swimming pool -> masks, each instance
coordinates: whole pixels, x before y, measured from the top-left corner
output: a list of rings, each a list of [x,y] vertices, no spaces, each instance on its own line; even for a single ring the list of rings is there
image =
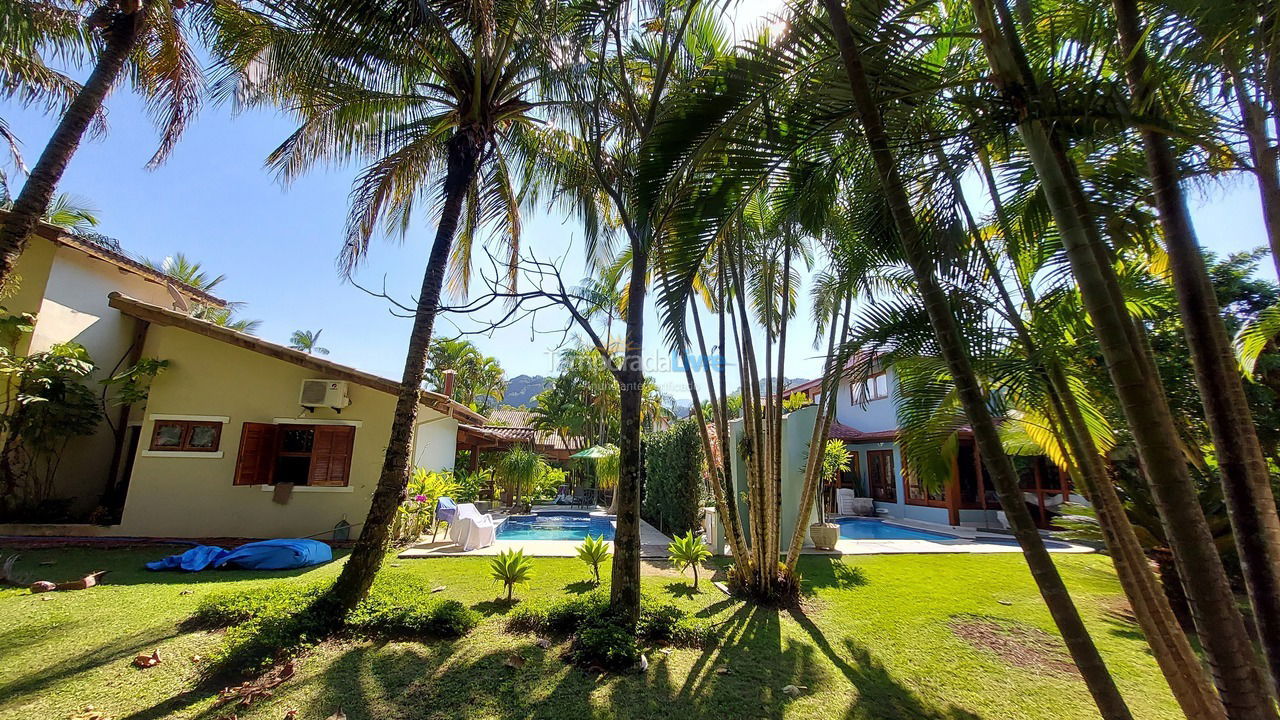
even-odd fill
[[[548,511],[529,515],[509,516],[497,529],[497,538],[508,540],[564,540],[577,541],[582,540],[588,535],[595,537],[603,536],[605,540],[611,540],[615,537],[612,519],[606,516],[594,516],[584,512]]]
[[[840,538],[845,539],[880,539],[941,541],[958,539],[955,536],[889,524],[878,519],[868,518],[839,518],[832,521],[840,526]]]

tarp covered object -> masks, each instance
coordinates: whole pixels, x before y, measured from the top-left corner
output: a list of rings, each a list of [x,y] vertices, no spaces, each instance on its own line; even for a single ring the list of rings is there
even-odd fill
[[[332,561],[332,549],[326,544],[317,540],[296,538],[292,539],[276,539],[249,543],[230,551],[214,546],[196,546],[179,555],[170,556],[158,561],[147,563],[146,567],[152,571],[179,569],[191,572],[197,572],[208,568],[233,567],[256,570],[276,570],[300,568]]]

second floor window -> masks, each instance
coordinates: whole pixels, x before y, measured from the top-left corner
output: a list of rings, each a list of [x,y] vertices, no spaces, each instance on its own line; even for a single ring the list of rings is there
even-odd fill
[[[887,373],[883,372],[871,376],[861,383],[850,384],[851,403],[855,404],[888,398],[889,394]]]

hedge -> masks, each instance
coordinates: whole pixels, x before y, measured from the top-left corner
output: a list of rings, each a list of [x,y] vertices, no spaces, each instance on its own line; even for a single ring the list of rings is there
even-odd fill
[[[643,518],[664,533],[671,536],[699,529],[701,522],[701,509],[704,503],[703,462],[702,444],[698,428],[693,420],[686,419],[675,424],[668,430],[647,435],[645,446],[645,480],[641,512]]]

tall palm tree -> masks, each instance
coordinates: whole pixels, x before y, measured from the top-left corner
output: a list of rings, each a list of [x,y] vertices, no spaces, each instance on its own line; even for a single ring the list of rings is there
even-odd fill
[[[33,230],[54,197],[58,183],[91,123],[102,114],[103,103],[112,88],[126,71],[137,90],[145,96],[161,130],[161,140],[148,165],[155,166],[166,159],[199,106],[205,78],[187,35],[194,30],[206,30],[213,24],[215,3],[196,3],[188,8],[185,0],[104,0],[92,4],[92,12],[82,19],[86,27],[97,33],[99,50],[90,76],[68,103],[54,131],[0,227],[0,285],[7,281]],[[21,12],[27,3],[6,4],[6,10]],[[235,0],[228,0],[219,7],[231,5]]]
[[[323,329],[315,331],[305,330],[297,330],[292,333],[288,345],[290,348],[311,354],[315,354],[326,355],[330,354],[329,349],[318,345],[319,339]]]
[[[1099,341],[1119,399],[1147,473],[1182,576],[1198,578],[1187,587],[1196,623],[1229,717],[1275,718],[1276,711],[1253,654],[1251,640],[1235,601],[1184,460],[1174,420],[1147,348],[1146,335],[1128,314],[1115,272],[1111,249],[1104,244],[1076,170],[1070,160],[1061,127],[1045,119],[1045,101],[1029,69],[1012,16],[1002,0],[973,0],[971,4],[993,80],[1015,119],[1017,132],[1032,162]]]
[[[358,541],[332,592],[342,609],[350,609],[365,596],[382,562],[388,542],[388,530],[407,483],[414,427],[436,314],[451,256],[484,229],[497,225],[515,253],[518,248],[520,205],[536,195],[521,185],[538,177],[537,155],[556,131],[539,123],[540,87],[548,78],[549,39],[565,26],[553,0],[399,0],[383,3],[353,3],[336,0],[280,0],[261,14],[244,16],[223,46],[231,66],[244,69],[237,91],[254,101],[284,104],[300,118],[300,127],[269,159],[287,181],[319,162],[354,159],[369,163],[356,181],[342,256],[346,269],[353,269],[366,252],[380,221],[403,234],[410,227],[416,200],[425,196],[438,223],[416,304],[391,431],[378,483]]]
[[[193,260],[180,251],[159,261],[148,258],[142,258],[142,263],[148,267],[171,277],[185,284],[206,292],[211,292],[228,278],[225,274],[212,275],[204,269],[201,262]]]
[[[1171,269],[1200,393],[1218,456],[1219,468],[1240,557],[1240,561],[1258,627],[1258,635],[1276,688],[1280,689],[1280,517],[1277,513],[1269,472],[1214,291],[1197,239],[1181,184],[1174,150],[1168,138],[1148,126],[1139,129]],[[1159,119],[1166,116],[1145,47],[1146,33],[1135,0],[1114,0],[1119,42],[1135,113]]]

